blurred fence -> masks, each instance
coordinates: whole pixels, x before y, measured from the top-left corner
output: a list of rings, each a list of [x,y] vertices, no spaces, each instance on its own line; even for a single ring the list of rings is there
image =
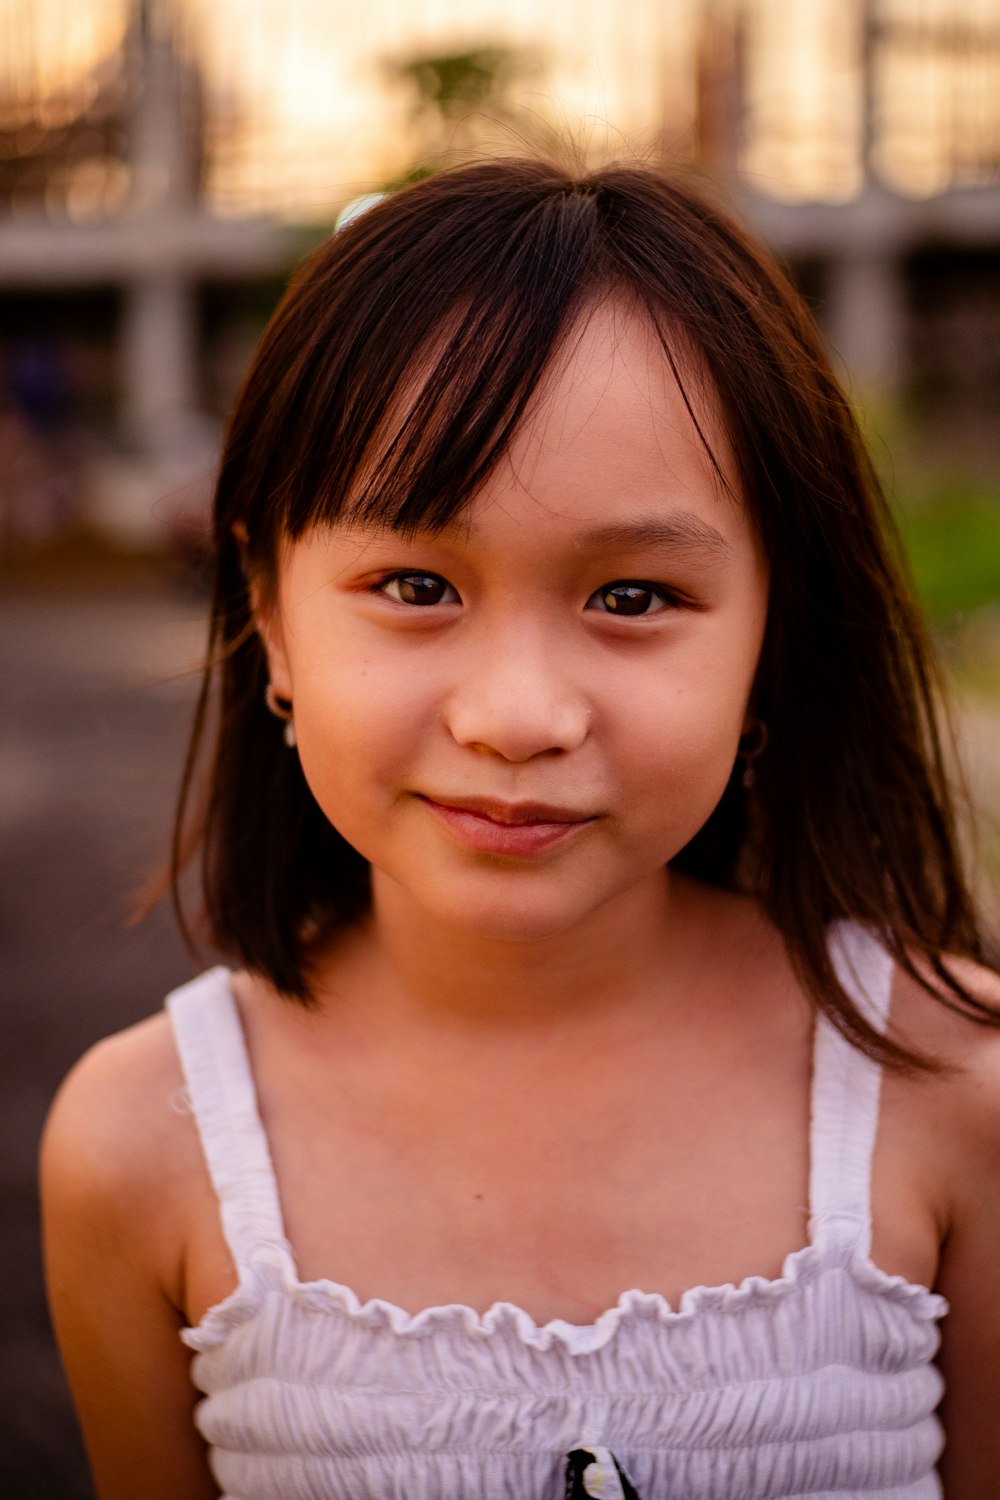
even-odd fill
[[[890,406],[904,422],[910,476],[932,467],[995,486],[1000,456],[1000,0],[630,0],[630,5],[553,0],[542,10],[527,0],[382,0],[365,7],[315,0],[0,0],[0,465],[0,550],[9,554],[83,525],[132,548],[197,543],[222,419],[256,336],[289,268],[354,193],[468,153],[570,145],[578,160],[627,151],[703,166],[789,264],[816,308],[858,399],[882,418]]]
[[[745,0],[635,0],[627,7],[553,0],[542,10],[521,0],[387,0],[363,8],[313,0],[0,0],[0,210],[29,213],[40,202],[52,217],[96,220],[155,197],[204,191],[214,211],[327,218],[339,194],[405,170],[438,126],[456,127],[446,91],[427,98],[413,60],[492,55],[492,73],[449,101],[530,134],[569,133],[580,147],[606,151],[609,142],[692,154],[712,169],[738,172],[781,198],[847,200],[872,176],[900,192],[927,196],[1000,179],[1000,8],[996,0]]]

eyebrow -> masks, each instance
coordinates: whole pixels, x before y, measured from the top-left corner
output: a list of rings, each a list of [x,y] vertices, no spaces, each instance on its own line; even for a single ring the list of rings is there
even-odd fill
[[[708,552],[728,557],[733,555],[733,547],[723,534],[696,514],[688,511],[676,511],[668,514],[636,518],[631,521],[606,524],[579,533],[578,540],[581,545],[595,550],[622,547],[661,547],[690,552]]]
[[[706,553],[726,558],[734,556],[734,547],[721,532],[694,512],[679,510],[668,513],[637,517],[629,521],[608,523],[576,532],[574,540],[582,550],[640,549],[658,547],[686,553]],[[357,522],[346,517],[347,524],[373,536],[388,537],[399,535],[397,529],[385,523]],[[443,532],[456,524],[455,519]]]

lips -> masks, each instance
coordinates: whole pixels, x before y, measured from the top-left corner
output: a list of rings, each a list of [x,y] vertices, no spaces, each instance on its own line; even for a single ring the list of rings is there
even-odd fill
[[[518,826],[541,823],[574,823],[590,821],[593,815],[553,805],[536,802],[509,803],[483,798],[449,797],[423,799],[436,806],[467,812],[505,826]]]
[[[462,844],[478,853],[523,859],[538,855],[570,840],[594,820],[594,815],[554,805],[534,802],[508,803],[482,798],[450,798],[440,801],[426,796],[421,799],[437,822]]]

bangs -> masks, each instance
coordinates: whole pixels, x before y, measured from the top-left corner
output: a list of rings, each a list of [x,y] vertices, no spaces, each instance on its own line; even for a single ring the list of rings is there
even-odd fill
[[[235,412],[217,492],[216,543],[221,549],[234,525],[250,537],[249,559],[262,577],[271,574],[278,539],[346,519],[398,530],[441,530],[473,499],[512,439],[549,366],[587,309],[605,296],[618,297],[652,324],[697,427],[699,421],[684,378],[706,379],[738,456],[747,451],[738,431],[747,413],[747,369],[762,368],[760,321],[776,291],[751,254],[723,234],[706,237],[704,208],[675,187],[631,168],[609,168],[579,180],[544,162],[495,162],[432,177],[381,200],[320,247],[293,280],[259,347]],[[721,470],[702,432],[702,440],[721,480]],[[742,490],[753,508],[754,484]]]
[[[421,210],[419,185],[381,204],[347,227],[323,256],[325,326],[313,330],[300,375],[297,452],[273,498],[278,512],[268,519],[290,535],[347,518],[400,530],[443,529],[474,496],[513,436],[547,367],[598,283],[598,215],[594,196],[574,190],[554,194],[552,177],[537,182],[544,192],[493,200],[488,183],[476,190],[477,212],[471,215],[467,191],[445,200],[433,217]],[[378,271],[359,299],[357,265],[378,245]],[[351,306],[337,291],[340,282],[351,288]]]

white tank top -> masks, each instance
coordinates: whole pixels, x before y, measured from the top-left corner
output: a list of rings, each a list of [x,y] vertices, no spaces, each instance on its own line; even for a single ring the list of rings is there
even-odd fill
[[[188,1091],[239,1279],[236,1291],[180,1336],[196,1352],[191,1374],[204,1397],[195,1410],[216,1479],[228,1500],[562,1500],[567,1452],[583,1444],[611,1449],[643,1500],[929,1500],[942,1494],[935,1469],[943,1438],[935,1412],[943,1387],[934,1360],[946,1301],[927,1289],[881,1271],[870,1261],[870,1169],[878,1116],[881,1069],[849,1045],[822,1016],[816,1024],[812,1083],[809,1244],[787,1256],[780,1277],[688,1290],[674,1310],[659,1294],[630,1289],[592,1325],[536,1324],[522,1308],[499,1302],[483,1315],[456,1303],[411,1314],[379,1298],[362,1304],[350,1288],[328,1280],[301,1282],[283,1228],[278,1192],[227,970],[214,969],[167,998]],[[856,925],[837,924],[830,942],[840,980],[876,1026],[885,1025],[893,965],[883,950]]]

